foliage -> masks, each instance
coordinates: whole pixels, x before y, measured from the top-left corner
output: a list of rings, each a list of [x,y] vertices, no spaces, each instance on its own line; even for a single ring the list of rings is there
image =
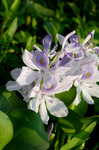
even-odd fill
[[[90,106],[86,104],[83,100],[77,107],[72,105],[72,102],[75,96],[75,88],[73,87],[69,92],[56,95],[59,98],[67,105],[70,111],[68,117],[57,119],[51,116],[52,117],[48,126],[48,127],[43,125],[38,115],[28,110],[24,101],[22,101],[22,97],[18,93],[10,92],[6,91],[5,86],[6,82],[10,79],[10,71],[16,67],[22,66],[21,56],[23,49],[27,48],[28,50],[32,50],[33,43],[34,44],[40,43],[42,38],[48,33],[52,35],[55,43],[55,37],[56,33],[66,34],[74,29],[84,38],[88,32],[89,32],[94,28],[96,32],[94,42],[95,44],[99,45],[99,25],[98,21],[99,11],[99,5],[97,0],[86,0],[80,1],[76,0],[72,1],[56,0],[55,1],[49,0],[23,0],[25,1],[17,0],[1,0],[0,11],[0,150],[17,150],[17,146],[19,150],[70,150],[85,150],[83,149],[98,150],[99,148],[98,136],[99,118],[99,104],[98,99],[94,98],[95,100],[95,105]],[[49,131],[53,130],[49,139]]]

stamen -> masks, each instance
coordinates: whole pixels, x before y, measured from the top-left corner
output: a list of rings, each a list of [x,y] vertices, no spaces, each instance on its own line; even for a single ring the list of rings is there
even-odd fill
[[[88,71],[85,75],[86,79],[87,78],[91,77],[91,73],[89,72]]]

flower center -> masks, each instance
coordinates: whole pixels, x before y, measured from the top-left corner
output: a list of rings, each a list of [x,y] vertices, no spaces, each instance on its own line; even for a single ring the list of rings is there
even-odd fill
[[[36,59],[37,61],[40,66],[45,67],[46,67],[47,63],[44,56],[38,55],[37,54]]]
[[[78,54],[77,53],[73,53],[74,58],[77,58],[78,56]]]
[[[91,77],[91,73],[89,72],[88,71],[85,75],[86,79],[87,78]]]
[[[40,64],[44,65],[45,63],[44,58],[41,57],[39,61],[40,63]]]

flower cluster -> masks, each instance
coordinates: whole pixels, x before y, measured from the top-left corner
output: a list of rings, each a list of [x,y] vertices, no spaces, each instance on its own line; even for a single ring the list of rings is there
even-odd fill
[[[12,78],[16,81],[9,81],[6,85],[6,86],[9,91],[13,91],[15,90],[21,93],[24,99],[27,103],[28,104],[28,108],[36,112],[37,114],[39,111],[42,121],[46,124],[47,124],[49,119],[48,112],[53,115],[57,117],[64,117],[68,115],[68,109],[64,103],[57,98],[56,99],[55,94],[67,91],[74,85],[76,88],[76,97],[73,103],[74,105],[78,105],[80,103],[81,99],[81,94],[86,102],[90,104],[94,103],[92,96],[99,97],[99,85],[98,87],[97,83],[99,80],[99,72],[98,68],[99,60],[98,62],[99,47],[93,47],[93,43],[92,45],[91,40],[92,39],[94,35],[94,31],[88,34],[84,41],[81,44],[79,36],[77,35],[75,31],[74,31],[65,36],[65,37],[59,34],[56,35],[57,40],[61,46],[61,50],[59,52],[57,44],[54,48],[51,47],[52,39],[50,35],[47,35],[42,41],[43,46],[43,50],[42,50],[38,47],[35,45],[33,46],[34,50],[30,52],[26,50],[23,53],[22,58],[25,65],[21,68],[17,68],[11,71],[11,74]]]

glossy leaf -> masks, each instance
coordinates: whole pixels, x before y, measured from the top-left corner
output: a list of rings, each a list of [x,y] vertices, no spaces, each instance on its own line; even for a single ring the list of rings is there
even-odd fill
[[[25,150],[36,150],[34,149],[41,150],[46,150],[49,146],[47,134],[44,130],[44,126],[43,126],[42,122],[37,114],[34,113],[27,110],[21,111],[23,110],[16,110],[12,112],[11,111],[10,116],[11,118],[13,123],[15,126],[15,135],[12,141],[6,146],[4,150],[10,150],[8,149],[12,150],[14,150],[12,149],[17,150],[17,146],[18,144],[18,149],[20,150],[24,149]]]
[[[10,142],[13,137],[13,125],[9,118],[6,114],[1,111],[0,112],[0,150],[4,150],[2,149]]]
[[[24,102],[17,97],[14,92],[3,91],[5,90],[2,88],[0,90],[0,110],[1,110],[6,113],[8,114],[13,110],[17,108],[20,109],[22,109],[26,107]]]

